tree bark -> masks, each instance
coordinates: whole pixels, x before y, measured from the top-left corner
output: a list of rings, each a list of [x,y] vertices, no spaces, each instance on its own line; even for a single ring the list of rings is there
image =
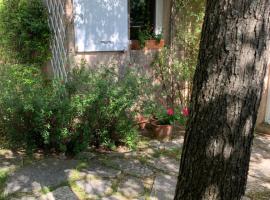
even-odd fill
[[[270,56],[269,42],[270,30],[270,5],[269,0],[206,0],[206,12],[201,39],[200,49],[197,68],[195,72],[193,90],[191,102],[191,112],[187,127],[181,161],[175,200],[239,200],[244,195],[248,172],[254,129],[263,88],[263,81]]]

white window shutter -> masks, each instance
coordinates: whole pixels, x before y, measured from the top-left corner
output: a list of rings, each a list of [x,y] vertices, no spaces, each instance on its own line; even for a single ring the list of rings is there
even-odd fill
[[[128,32],[128,0],[74,0],[74,9],[75,19],[74,23],[75,33],[75,43],[77,52],[84,52],[107,51],[122,51],[127,50],[129,45]]]

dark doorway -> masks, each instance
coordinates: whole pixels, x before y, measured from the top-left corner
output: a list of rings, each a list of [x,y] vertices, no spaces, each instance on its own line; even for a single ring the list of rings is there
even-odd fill
[[[143,34],[147,34],[152,35],[154,34],[155,18],[155,0],[130,0],[130,38],[131,40],[135,40],[139,38],[139,36],[143,31]]]

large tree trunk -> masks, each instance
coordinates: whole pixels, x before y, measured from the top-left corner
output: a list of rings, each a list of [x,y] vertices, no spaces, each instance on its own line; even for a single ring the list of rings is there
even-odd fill
[[[254,128],[262,92],[263,81],[270,56],[269,42],[270,28],[270,5],[269,0],[208,0],[206,4],[206,14],[203,29],[197,68],[195,73],[193,91],[191,103],[191,113],[187,128],[176,191],[175,200],[239,200],[244,195],[249,165]]]

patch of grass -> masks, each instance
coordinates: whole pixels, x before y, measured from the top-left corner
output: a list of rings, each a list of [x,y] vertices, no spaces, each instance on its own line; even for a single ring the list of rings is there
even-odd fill
[[[78,199],[83,200],[89,199],[88,196],[83,189],[78,186],[75,182],[70,182],[69,185],[72,190],[76,195],[78,198]]]
[[[93,200],[100,199],[102,198],[97,195],[95,195],[89,196],[85,191],[85,190],[80,187],[76,184],[76,181],[81,179],[84,178],[80,176],[79,177],[78,171],[74,170],[73,171],[70,178],[69,179],[68,184],[69,186],[76,195],[79,198],[77,199],[84,200],[88,200],[95,199]],[[84,177],[86,179],[89,178],[93,178],[94,180],[94,177]]]
[[[142,165],[143,164],[147,164],[149,159],[149,157],[145,155],[144,155],[142,156],[141,156],[138,158]]]
[[[77,165],[76,169],[79,171],[87,168],[88,167],[88,163],[84,161],[82,161]]]
[[[155,151],[154,155],[153,156],[157,158],[162,157],[160,156],[165,156],[173,159],[180,160],[182,149],[176,148],[172,148],[170,149],[162,149]]]
[[[70,173],[70,175],[68,179],[68,182],[73,182],[79,180],[83,178],[80,173],[76,168],[74,171],[73,169]]]
[[[9,175],[9,170],[7,169],[0,169],[0,200],[2,200],[6,199],[4,195],[4,191],[6,182]]]
[[[150,195],[151,197],[151,191],[147,190],[146,190],[144,194],[145,200],[151,200]]]
[[[45,186],[41,188],[40,192],[43,194],[47,194],[51,192],[52,192],[57,189],[65,186],[69,186],[69,182],[67,181],[63,181],[63,182],[55,186]]]
[[[118,187],[119,189],[120,184],[124,179],[125,175],[123,174],[122,174],[116,178],[112,180],[112,186],[111,187],[113,191],[110,195],[115,194],[118,192]]]
[[[138,150],[139,149],[146,148],[150,145],[149,144],[150,139],[146,137],[141,136],[137,145]]]
[[[251,200],[269,200],[270,198],[270,190],[264,190],[266,191],[252,192],[247,195]]]
[[[152,187],[154,182],[150,185],[145,183],[144,184],[144,194],[145,200],[150,200],[151,192]]]
[[[52,188],[46,186],[42,188],[41,191],[42,194],[47,194],[51,192],[52,192]]]
[[[116,193],[118,190],[118,189],[120,182],[118,179],[116,179],[112,181],[112,186],[111,187],[113,191],[112,193]]]

